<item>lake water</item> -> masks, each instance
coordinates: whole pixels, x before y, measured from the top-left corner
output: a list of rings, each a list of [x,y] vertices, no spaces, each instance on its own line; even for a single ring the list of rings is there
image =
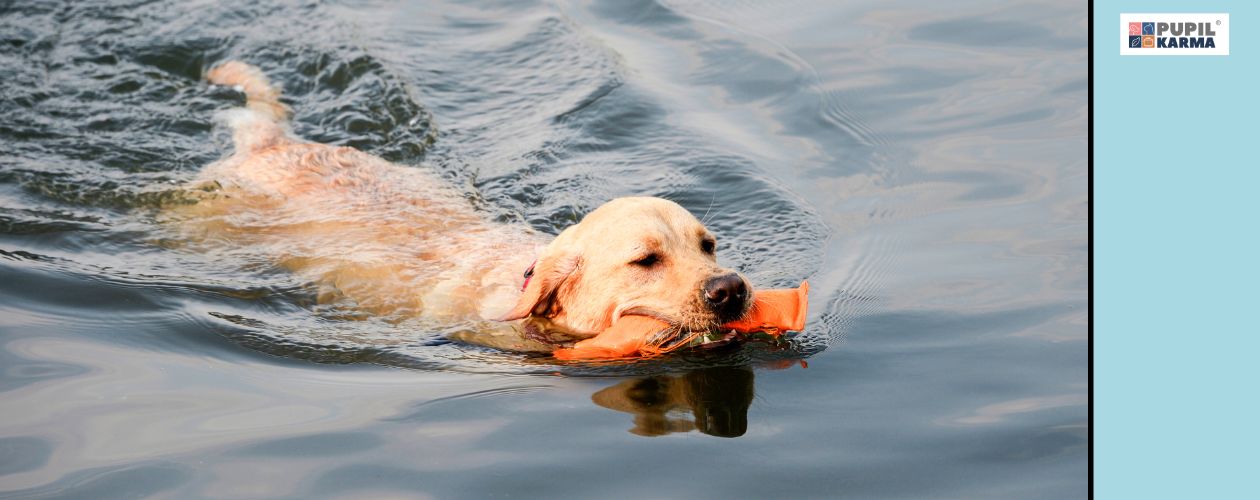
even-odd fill
[[[159,2],[12,2],[0,11],[0,497],[171,498],[425,497],[882,498],[1080,498],[1087,493],[1087,27],[1085,2],[774,1],[342,2]],[[205,67],[230,57],[259,65],[284,89],[300,136],[357,147],[403,164],[436,171],[492,217],[555,233],[604,201],[625,194],[667,196],[703,216],[719,238],[719,258],[765,288],[812,284],[810,327],[786,344],[639,363],[571,366],[447,343],[431,325],[332,318],[317,311],[310,288],[258,254],[188,249],[160,221],[159,204],[180,198],[178,186],[230,148],[212,114],[241,103],[240,94],[200,82]]]

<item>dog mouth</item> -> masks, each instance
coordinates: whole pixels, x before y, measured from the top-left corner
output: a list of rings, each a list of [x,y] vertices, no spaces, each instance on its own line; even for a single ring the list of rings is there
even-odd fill
[[[726,332],[721,329],[722,319],[713,317],[697,321],[688,321],[673,317],[650,308],[638,306],[626,309],[619,316],[636,315],[650,317],[670,325],[663,331],[658,333],[650,342],[666,345],[674,344],[680,342],[692,348],[713,348],[725,346],[734,343],[736,336],[734,332]]]
[[[705,314],[694,314],[687,317],[677,317],[648,307],[640,306],[631,307],[617,313],[616,317],[634,315],[650,317],[669,324],[672,328],[695,332],[705,331],[710,332],[722,329],[723,324],[743,318],[751,309],[751,300],[749,304],[730,314],[719,314],[715,313]]]
[[[658,311],[648,308],[640,306],[636,306],[627,309],[621,312],[619,316],[633,315],[650,317],[669,324],[671,328],[680,328],[684,322]]]

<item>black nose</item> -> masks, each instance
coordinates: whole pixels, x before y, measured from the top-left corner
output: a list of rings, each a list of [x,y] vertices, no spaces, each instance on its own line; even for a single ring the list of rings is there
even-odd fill
[[[724,318],[734,319],[734,316],[743,311],[748,295],[748,291],[744,281],[741,277],[735,274],[730,274],[711,278],[704,284],[704,295],[706,300],[712,309]]]

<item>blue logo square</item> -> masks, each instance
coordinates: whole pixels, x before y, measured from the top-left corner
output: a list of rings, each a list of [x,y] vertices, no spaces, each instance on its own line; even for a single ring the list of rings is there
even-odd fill
[[[1142,35],[1154,35],[1155,23],[1151,22],[1142,22]]]
[[[1142,48],[1142,36],[1129,36],[1129,48]]]

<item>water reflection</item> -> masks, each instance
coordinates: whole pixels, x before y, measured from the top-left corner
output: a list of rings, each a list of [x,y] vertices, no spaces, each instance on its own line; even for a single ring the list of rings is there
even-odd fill
[[[600,406],[634,415],[631,433],[644,436],[659,436],[677,432],[689,432],[693,430],[719,437],[740,437],[748,428],[747,412],[754,397],[754,372],[746,367],[715,367],[695,370],[682,375],[667,375],[646,377],[628,380],[596,392],[592,397],[593,402]]]

